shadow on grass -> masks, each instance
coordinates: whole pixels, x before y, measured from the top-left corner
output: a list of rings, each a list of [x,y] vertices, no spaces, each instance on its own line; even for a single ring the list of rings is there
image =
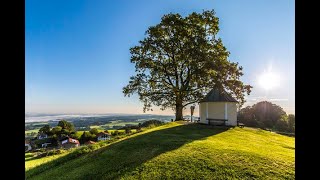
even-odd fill
[[[137,167],[159,155],[170,151],[175,150],[188,143],[221,133],[229,129],[228,127],[214,127],[206,125],[196,124],[187,124],[150,132],[145,134],[139,135],[107,146],[82,156],[84,158],[74,158],[78,156],[74,153],[71,153],[63,157],[44,164],[38,167],[33,168],[26,173],[27,177],[38,175],[42,176],[42,172],[49,170],[45,174],[49,177],[56,177],[63,178],[61,174],[69,173],[73,174],[73,178],[78,179],[117,179],[122,177],[125,173],[129,173],[135,171]],[[69,161],[73,163],[65,163]]]

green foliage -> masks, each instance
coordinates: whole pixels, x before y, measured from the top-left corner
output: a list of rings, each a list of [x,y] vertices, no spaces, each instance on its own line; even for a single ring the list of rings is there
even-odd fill
[[[129,179],[241,179],[295,179],[295,139],[266,131],[249,128],[234,128],[230,129],[206,126],[194,124],[190,125],[183,125],[176,123],[168,123],[168,124],[152,129],[143,132],[126,139],[101,148],[96,144],[80,148],[67,155],[27,171],[26,174],[26,179]]]
[[[170,108],[176,111],[176,120],[182,120],[182,109],[188,105],[199,101],[213,88],[225,89],[239,101],[241,106],[244,102],[244,97],[245,93],[250,94],[251,90],[251,86],[243,83],[239,78],[243,75],[242,68],[236,63],[228,61],[229,53],[221,40],[217,35],[219,28],[219,20],[214,11],[204,11],[201,13],[193,13],[185,17],[178,14],[171,13],[163,16],[160,23],[154,26],[149,27],[143,40],[139,41],[139,45],[130,48],[131,58],[131,62],[135,64],[136,71],[136,75],[131,77],[128,85],[123,88],[123,92],[126,97],[137,92],[139,96],[140,101],[144,103],[144,111],[152,110],[152,105],[160,106],[162,110]]]
[[[117,130],[116,130],[111,133],[113,137],[114,136],[119,135],[120,132]]]
[[[50,127],[50,125],[47,125],[43,126],[43,127],[39,129],[39,133],[43,133],[49,135],[51,134]]]
[[[66,132],[75,132],[75,129],[73,124],[65,120],[62,120],[58,122],[58,127],[59,125],[62,129],[63,130]]]
[[[61,126],[57,126],[53,128],[52,127],[51,133],[55,135],[60,135],[61,133],[62,127]]]
[[[34,158],[34,153],[26,153],[25,164],[27,172],[26,176],[29,177],[34,176],[43,172],[51,168],[56,167],[71,160],[75,159],[86,154],[94,151],[102,147],[108,146],[109,145],[119,140],[135,134],[136,133],[132,133],[129,135],[125,135],[117,136],[117,138],[114,138],[110,140],[98,142],[95,144],[79,147],[81,148],[65,150],[60,151],[61,153],[62,154],[58,153],[56,155],[41,157],[43,158],[37,158],[39,157]],[[43,153],[47,152],[43,150],[42,153]],[[38,166],[42,164],[44,165],[40,166]]]
[[[154,127],[159,126],[164,124],[164,122],[157,120],[149,120],[144,122],[139,126],[142,127],[149,127],[153,126]]]
[[[99,132],[100,131],[96,128],[92,128],[90,131],[91,134],[97,135]]]
[[[74,132],[76,133],[71,134],[71,136],[70,137],[74,139],[80,140],[82,134],[80,133]]]
[[[58,150],[54,149],[52,150],[46,151],[42,153],[37,156],[39,158],[40,157],[44,157],[56,155],[62,154],[67,152],[67,150],[61,149],[56,149]]]
[[[291,114],[289,114],[288,117],[288,124],[289,132],[295,132],[295,115]]]
[[[288,125],[287,121],[283,120],[285,119],[281,119],[277,121],[275,125],[275,129],[282,132],[288,132]]]
[[[126,127],[125,130],[126,135],[127,134],[131,133],[131,128],[130,127]]]
[[[238,114],[238,120],[246,125],[246,126],[264,128],[271,129],[281,131],[289,131],[288,122],[288,116],[287,116],[285,111],[279,106],[270,102],[266,101],[262,101],[257,103],[252,106],[248,106],[244,108],[241,109]]]
[[[86,142],[92,140],[90,141],[95,141],[96,139],[96,135],[94,134],[92,134],[89,132],[84,131],[79,140],[80,143],[82,144]]]

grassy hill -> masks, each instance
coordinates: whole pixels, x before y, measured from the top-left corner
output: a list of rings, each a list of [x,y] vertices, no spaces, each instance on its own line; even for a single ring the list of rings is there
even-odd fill
[[[294,179],[295,173],[295,145],[294,138],[281,135],[262,130],[250,128],[222,128],[196,124],[184,125],[174,122],[142,132],[122,141],[114,143],[82,156],[65,160],[59,158],[30,169],[26,173],[27,179],[161,179],[273,179]]]

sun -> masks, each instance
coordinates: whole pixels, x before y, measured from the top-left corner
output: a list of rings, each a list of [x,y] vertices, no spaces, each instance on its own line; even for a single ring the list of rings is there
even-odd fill
[[[276,87],[280,85],[280,78],[278,74],[271,72],[264,72],[259,78],[259,84],[263,89],[268,90],[274,89]]]

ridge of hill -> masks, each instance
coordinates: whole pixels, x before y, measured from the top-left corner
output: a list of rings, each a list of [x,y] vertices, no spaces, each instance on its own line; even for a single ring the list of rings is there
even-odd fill
[[[59,161],[59,158],[26,171],[26,175],[27,179],[295,179],[295,138],[277,134],[259,129],[251,128],[237,128],[215,127],[197,124],[184,124],[172,122],[134,135],[130,137],[79,157],[63,162],[56,166],[52,166],[53,161]]]

